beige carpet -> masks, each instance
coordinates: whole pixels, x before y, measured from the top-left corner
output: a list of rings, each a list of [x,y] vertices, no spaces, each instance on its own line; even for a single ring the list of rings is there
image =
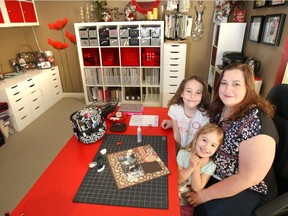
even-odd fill
[[[73,134],[69,118],[70,114],[86,106],[83,98],[63,98],[56,104],[20,132],[17,132],[8,138],[3,146],[0,147],[0,215],[4,215],[5,210],[6,211],[12,212],[17,205],[45,170]]]

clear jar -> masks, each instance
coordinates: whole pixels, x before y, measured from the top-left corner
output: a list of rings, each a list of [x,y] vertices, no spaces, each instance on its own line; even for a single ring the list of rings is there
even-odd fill
[[[124,7],[125,20],[128,21],[135,21],[137,19],[136,12],[136,6],[134,5],[130,2]]]

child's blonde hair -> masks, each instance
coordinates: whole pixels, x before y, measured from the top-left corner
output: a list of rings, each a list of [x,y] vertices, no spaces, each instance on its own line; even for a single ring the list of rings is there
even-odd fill
[[[198,130],[190,144],[183,148],[190,152],[194,152],[195,148],[196,142],[198,138],[201,134],[206,134],[212,132],[216,132],[218,136],[218,142],[221,144],[217,147],[217,151],[219,149],[223,141],[224,134],[222,129],[216,124],[212,123],[208,123],[202,127]]]

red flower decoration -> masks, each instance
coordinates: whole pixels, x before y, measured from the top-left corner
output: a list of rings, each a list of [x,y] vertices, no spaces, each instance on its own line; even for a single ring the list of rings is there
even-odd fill
[[[69,39],[70,42],[74,44],[78,43],[76,41],[76,36],[71,34],[67,31],[65,31],[65,35],[67,39]]]
[[[50,24],[52,23],[48,24],[49,28],[49,29],[56,30],[61,30],[65,27],[68,22],[68,19],[66,18],[62,19],[64,20],[59,20],[54,23]]]
[[[63,43],[59,41],[54,41],[50,39],[48,39],[48,44],[49,44],[56,49],[61,50],[67,48],[69,45],[67,43]]]

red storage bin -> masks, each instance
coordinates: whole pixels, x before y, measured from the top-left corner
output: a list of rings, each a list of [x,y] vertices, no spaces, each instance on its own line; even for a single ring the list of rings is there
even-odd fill
[[[119,66],[119,53],[118,48],[103,48],[101,49],[102,61],[102,65],[105,66]]]
[[[139,48],[121,48],[121,65],[124,66],[140,66],[139,59]]]
[[[99,53],[99,52],[98,48],[82,48],[82,52],[83,58],[84,66],[100,66]]]
[[[142,66],[160,66],[160,48],[142,48]]]

